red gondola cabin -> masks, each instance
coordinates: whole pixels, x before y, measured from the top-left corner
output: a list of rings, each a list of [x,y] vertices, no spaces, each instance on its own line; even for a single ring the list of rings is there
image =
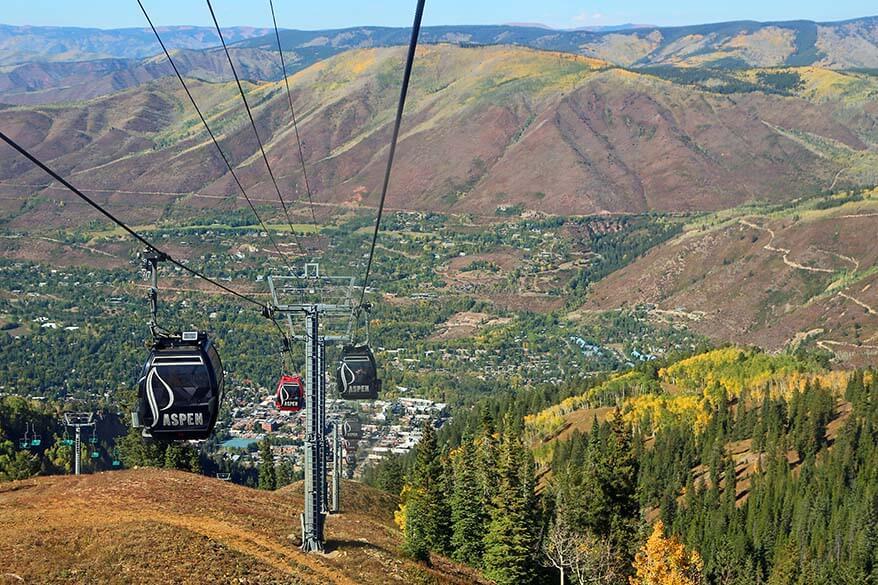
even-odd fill
[[[293,376],[283,375],[278,383],[275,402],[275,406],[281,411],[290,412],[298,412],[304,409],[305,405],[305,385],[303,379],[299,376]]]

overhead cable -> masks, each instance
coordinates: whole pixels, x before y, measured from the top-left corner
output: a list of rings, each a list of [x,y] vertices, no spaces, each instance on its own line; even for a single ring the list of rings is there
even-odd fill
[[[289,103],[299,156],[313,223],[316,227],[317,222],[312,193],[306,169],[306,165],[302,145],[298,128],[297,119],[291,93],[283,52],[273,5],[273,0],[269,0],[280,60]]]
[[[206,1],[211,14],[215,27],[223,48],[237,85],[241,99],[244,105],[266,167],[270,178],[281,204],[292,234],[297,236],[287,205],[281,194],[279,186],[268,159],[263,143],[261,139],[249,104],[237,71],[235,67],[210,0]]]
[[[141,0],[137,1],[156,38],[182,86],[189,100],[199,117],[205,129],[237,185],[262,228],[268,236],[275,250],[285,262],[290,272],[294,272],[289,256],[283,252],[260,216],[230,161],[220,146],[218,140],[214,134],[171,55],[145,8]],[[297,239],[297,243],[301,250],[301,245]]]
[[[99,204],[78,189],[7,135],[0,130],[0,138],[10,146],[54,179],[64,186],[148,248],[154,251],[164,259],[193,276],[203,280],[220,289],[261,308],[263,312],[270,311],[269,307],[253,298],[224,285],[196,270],[189,267],[172,257],[143,236],[132,229]]]
[[[425,3],[425,0],[418,0],[411,35],[396,115],[390,146],[375,226],[372,238],[359,304],[363,305],[369,281],[378,235],[380,228],[386,198],[402,119],[417,45]]]

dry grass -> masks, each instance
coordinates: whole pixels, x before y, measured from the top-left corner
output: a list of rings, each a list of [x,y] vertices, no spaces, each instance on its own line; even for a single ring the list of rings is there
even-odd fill
[[[415,579],[438,583],[479,583],[477,576],[438,557],[432,570],[407,560],[399,553],[400,535],[391,518],[397,503],[396,498],[353,482],[345,482],[342,497],[343,513],[327,519],[327,554],[309,556],[299,551],[299,517],[302,507],[301,483],[276,492],[259,491],[192,474],[167,470],[141,469],[74,477],[64,476],[43,477],[0,485],[0,558],[4,559],[5,582],[18,582],[17,576],[29,583],[313,583],[366,584],[408,583]]]

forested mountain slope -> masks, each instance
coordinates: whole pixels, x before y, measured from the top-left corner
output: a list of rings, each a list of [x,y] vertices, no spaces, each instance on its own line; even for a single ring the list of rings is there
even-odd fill
[[[833,371],[813,355],[767,354],[757,350],[729,347],[661,364],[647,363],[629,371],[581,384],[521,389],[513,395],[487,398],[476,408],[461,414],[437,439],[419,446],[417,457],[386,463],[371,479],[392,492],[402,486],[403,508],[420,512],[413,520],[427,537],[406,531],[406,544],[450,553],[502,583],[552,582],[560,565],[595,582],[649,584],[676,577],[668,582],[726,584],[867,583],[878,575],[878,549],[875,544],[878,449],[878,378],[873,371]],[[538,534],[544,544],[538,552],[519,545]],[[538,485],[537,504],[527,503],[532,486]],[[589,424],[580,424],[580,412],[593,415]],[[439,497],[438,486],[452,497],[449,502]]]

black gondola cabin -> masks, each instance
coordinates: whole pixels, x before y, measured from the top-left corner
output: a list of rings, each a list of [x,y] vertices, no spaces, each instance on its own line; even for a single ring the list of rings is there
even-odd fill
[[[337,383],[341,398],[349,400],[372,400],[377,399],[381,388],[381,381],[378,377],[376,361],[372,352],[367,345],[361,346],[348,346],[343,349],[337,371]]]
[[[298,412],[304,409],[305,405],[305,396],[303,379],[299,376],[295,376],[283,375],[278,383],[275,400],[275,405],[278,410],[286,412]]]
[[[362,423],[357,419],[345,419],[342,428],[342,439],[349,441],[358,441],[363,439],[363,434]]]
[[[224,377],[221,362],[216,348],[204,333],[186,332],[180,337],[161,337],[156,339],[149,357],[144,366],[139,386],[139,406],[134,426],[142,426],[144,436],[164,440],[203,440],[211,435],[218,416],[223,393]]]

